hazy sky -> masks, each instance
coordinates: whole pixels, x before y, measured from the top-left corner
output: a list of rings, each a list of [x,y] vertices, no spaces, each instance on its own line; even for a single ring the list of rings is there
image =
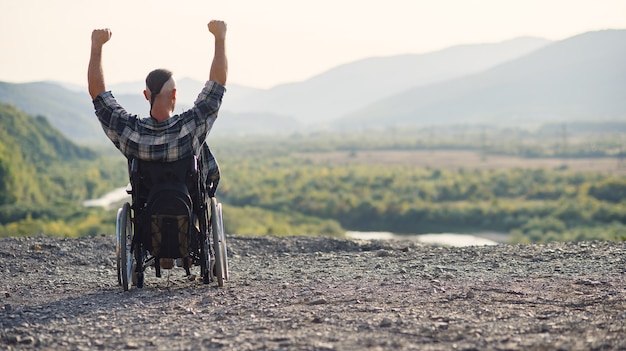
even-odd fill
[[[173,70],[176,76],[203,80],[207,78],[213,51],[212,37],[206,28],[206,23],[212,18],[223,19],[228,23],[227,45],[230,67],[229,82],[262,88],[306,79],[333,67],[367,57],[429,52],[458,44],[493,42],[524,36],[536,36],[556,40],[593,30],[612,28],[626,29],[626,0],[359,0],[222,0],[180,0],[176,1],[150,0],[0,0],[0,81],[19,82],[53,80],[86,85],[86,69],[89,57],[91,29],[109,27],[113,33],[112,40],[105,46],[104,65],[107,84],[142,80],[151,69],[163,67]]]

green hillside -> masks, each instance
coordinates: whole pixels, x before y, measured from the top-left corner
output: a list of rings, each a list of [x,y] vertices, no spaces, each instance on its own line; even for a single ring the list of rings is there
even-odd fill
[[[49,123],[46,117],[42,116],[31,117],[26,115],[15,107],[11,105],[0,104],[0,127],[5,136],[4,140],[11,140],[17,144],[18,150],[27,161],[35,164],[46,165],[50,162],[61,161],[70,161],[80,159],[93,159],[97,154],[92,150],[84,147],[78,146],[71,142]]]
[[[33,117],[28,116],[11,105],[0,104],[0,187],[3,191],[0,197],[0,205],[25,203],[32,204],[40,204],[45,202],[45,195],[40,191],[43,185],[51,185],[47,170],[54,167],[54,163],[60,162],[62,163],[75,161],[83,159],[93,159],[96,155],[94,151],[86,148],[77,146],[69,141],[50,125],[46,118],[41,116]]]
[[[74,217],[78,220],[83,215],[81,220],[90,217],[80,204],[83,200],[101,195],[115,185],[122,184],[125,174],[124,163],[118,158],[104,158],[93,150],[76,145],[67,139],[42,116],[30,116],[10,105],[0,104],[0,235],[7,232],[12,235],[18,235],[25,228],[24,224],[49,223]],[[65,229],[60,229],[67,234],[73,234]],[[40,232],[44,231],[33,227],[32,230]],[[31,231],[25,234],[36,234]]]

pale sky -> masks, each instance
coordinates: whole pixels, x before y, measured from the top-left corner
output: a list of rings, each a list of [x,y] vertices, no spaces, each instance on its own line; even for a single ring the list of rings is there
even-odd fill
[[[460,44],[496,42],[522,36],[533,36],[556,40],[594,30],[626,28],[626,0],[315,0],[221,0],[104,0],[0,0],[0,81],[17,82],[52,80],[85,85],[92,29],[108,27],[114,32],[111,41],[105,45],[104,61],[105,77],[108,84],[142,80],[151,69],[170,68],[178,78],[189,77],[200,80],[207,79],[213,51],[213,40],[205,25],[212,19],[222,19],[228,23],[227,46],[230,68],[229,82],[259,88],[268,88],[280,84],[304,80],[342,64],[369,57],[429,52]]]

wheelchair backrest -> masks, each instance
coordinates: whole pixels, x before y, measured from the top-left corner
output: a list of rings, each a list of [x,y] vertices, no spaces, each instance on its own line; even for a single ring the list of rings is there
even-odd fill
[[[187,257],[189,239],[194,209],[194,199],[198,191],[198,169],[196,157],[191,157],[172,162],[151,162],[136,160],[130,161],[130,176],[133,189],[133,207],[135,211],[135,223],[137,232],[141,233],[141,239],[153,256],[160,257]]]

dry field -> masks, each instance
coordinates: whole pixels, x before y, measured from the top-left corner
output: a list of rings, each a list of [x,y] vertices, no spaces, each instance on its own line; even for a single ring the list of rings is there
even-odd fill
[[[354,163],[384,165],[404,165],[420,167],[455,169],[497,169],[520,168],[535,168],[556,169],[564,167],[572,171],[585,172],[598,172],[618,176],[626,176],[626,163],[622,162],[615,158],[525,158],[509,156],[492,155],[482,156],[479,152],[460,150],[449,151],[445,150],[435,150],[431,151],[419,150],[392,150],[388,151],[329,152],[325,153],[302,153],[301,157],[317,163],[348,164]]]

